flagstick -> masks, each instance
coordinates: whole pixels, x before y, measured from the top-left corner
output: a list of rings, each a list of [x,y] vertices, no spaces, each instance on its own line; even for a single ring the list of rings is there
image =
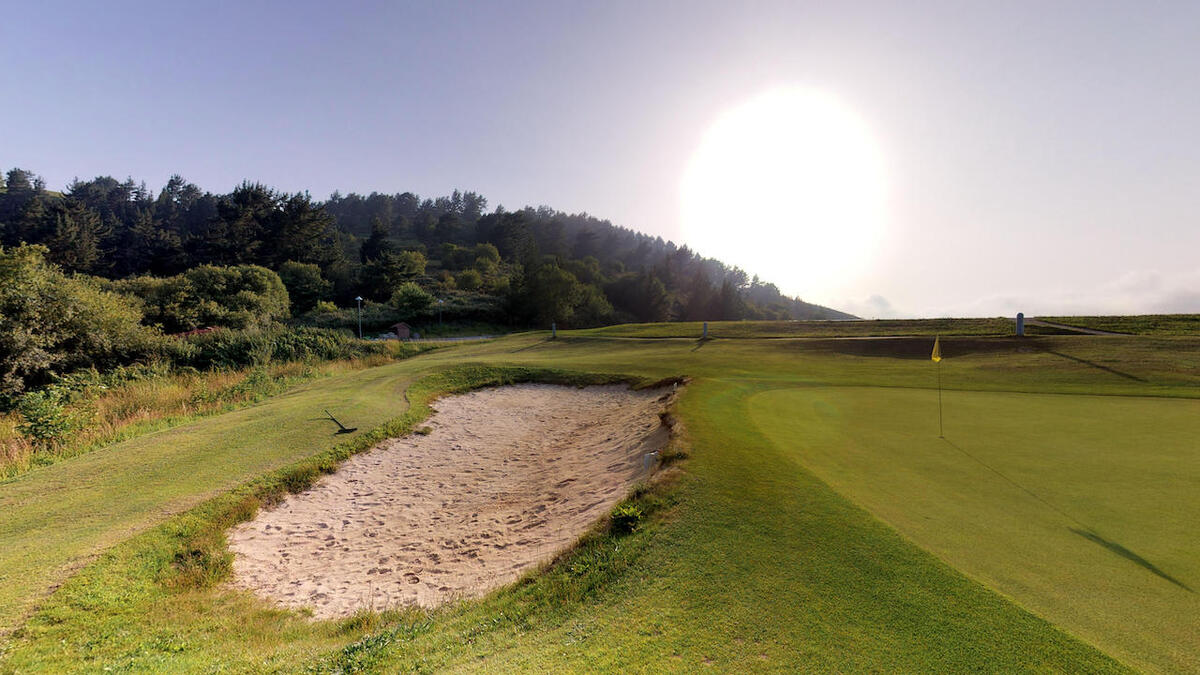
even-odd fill
[[[940,359],[937,363],[938,396],[939,408],[939,438],[944,438],[942,414],[942,397],[941,374],[941,370]]]

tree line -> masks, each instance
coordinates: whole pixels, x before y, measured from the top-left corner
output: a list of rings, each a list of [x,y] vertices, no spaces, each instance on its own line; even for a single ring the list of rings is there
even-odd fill
[[[148,309],[147,320],[168,331],[187,330],[212,319],[202,311],[181,314],[187,296],[181,289],[201,282],[186,277],[191,270],[253,266],[277,273],[286,288],[292,317],[309,317],[314,324],[360,296],[395,318],[428,316],[434,306],[452,309],[457,320],[484,320],[516,327],[543,326],[554,320],[566,327],[633,321],[844,318],[845,314],[782,295],[777,287],[716,260],[703,258],[687,248],[584,214],[568,214],[545,207],[490,211],[483,195],[460,191],[430,200],[411,193],[334,194],[322,203],[303,193],[285,193],[248,180],[225,194],[214,194],[174,175],[156,192],[137,182],[106,177],[74,181],[61,192],[47,190],[44,181],[28,170],[11,169],[0,180],[0,246],[42,245],[46,260],[66,272],[112,280],[107,289],[140,297]]]

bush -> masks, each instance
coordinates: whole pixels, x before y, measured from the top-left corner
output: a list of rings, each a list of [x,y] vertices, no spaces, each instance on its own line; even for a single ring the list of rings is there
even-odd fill
[[[142,314],[136,301],[102,289],[99,281],[85,277],[68,277],[57,267],[45,261],[45,248],[32,246],[20,246],[8,249],[0,248],[0,406],[9,403],[27,389],[48,384],[55,375],[89,367],[105,369],[142,360],[153,360],[161,356],[167,341],[154,330],[141,325]]]
[[[434,303],[434,297],[415,283],[408,282],[401,285],[391,296],[389,304],[399,312],[403,318],[411,320],[425,311]]]
[[[140,299],[146,315],[145,322],[160,325],[166,332],[177,333],[210,326],[236,328],[266,327],[275,321],[290,317],[288,291],[278,274],[261,266],[248,265],[225,267],[202,265],[174,277],[162,278],[146,276],[109,283],[110,289]]]
[[[357,340],[348,333],[343,331],[306,327],[293,329],[280,329],[276,338],[272,358],[277,361],[312,360],[330,360],[360,357],[375,354],[385,353],[386,349],[384,345],[370,343]]]
[[[267,329],[233,330],[220,330],[188,337],[186,340],[195,351],[188,361],[178,365],[187,365],[202,369],[209,368],[237,368],[251,366],[261,366],[273,361],[290,361],[329,360],[354,358],[386,352],[386,346],[356,340],[344,331],[310,327],[290,328],[276,326]]]
[[[645,516],[643,509],[638,504],[627,502],[617,505],[610,514],[611,527],[614,532],[620,534],[627,534],[636,531],[640,526]]]
[[[471,292],[479,290],[483,284],[483,278],[479,271],[473,269],[469,269],[458,273],[455,278],[455,284],[458,289],[465,291]]]
[[[279,268],[278,273],[282,282],[287,290],[293,315],[298,315],[310,311],[332,292],[332,284],[322,278],[320,268],[316,265],[289,261],[282,264]]]
[[[56,388],[48,388],[43,390],[25,393],[19,400],[17,408],[23,420],[17,429],[24,435],[42,444],[48,444],[65,439],[78,427],[77,421],[67,410],[67,395],[63,390]]]

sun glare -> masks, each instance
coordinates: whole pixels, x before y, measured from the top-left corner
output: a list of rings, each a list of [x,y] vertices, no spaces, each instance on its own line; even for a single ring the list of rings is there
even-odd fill
[[[804,88],[781,88],[766,93],[722,115],[706,132],[681,181],[681,213],[685,242],[699,253],[735,264],[779,285],[783,291],[809,299],[828,300],[826,294],[850,282],[871,258],[885,221],[886,178],[881,153],[866,124],[855,112],[831,96]]]

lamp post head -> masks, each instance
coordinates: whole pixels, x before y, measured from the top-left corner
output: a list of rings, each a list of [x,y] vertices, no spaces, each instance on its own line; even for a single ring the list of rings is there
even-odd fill
[[[364,299],[360,296],[357,296],[355,299],[356,301],[361,303],[363,300]]]

